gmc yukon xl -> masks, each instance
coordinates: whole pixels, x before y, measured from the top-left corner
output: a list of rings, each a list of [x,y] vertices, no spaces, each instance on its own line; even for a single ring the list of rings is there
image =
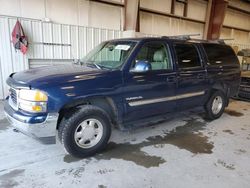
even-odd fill
[[[14,127],[21,132],[41,140],[51,138],[55,139],[56,135],[68,153],[77,157],[86,157],[101,151],[107,144],[113,127],[123,130],[141,125],[146,125],[151,119],[160,119],[165,116],[171,116],[171,113],[200,106],[203,106],[208,118],[212,120],[220,117],[229,102],[229,98],[237,93],[240,81],[240,66],[237,58],[231,47],[220,41],[193,40],[187,37],[182,38],[176,37],[164,37],[160,38],[141,38],[119,39],[103,42],[91,51],[79,64],[45,67],[33,69],[11,74],[8,78],[9,94],[5,102],[5,114]]]

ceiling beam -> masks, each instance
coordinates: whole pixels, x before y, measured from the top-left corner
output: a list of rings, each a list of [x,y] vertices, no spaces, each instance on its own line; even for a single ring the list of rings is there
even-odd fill
[[[250,11],[248,11],[244,9],[239,8],[231,5],[228,5],[228,9],[235,10],[236,11],[250,15]]]
[[[108,0],[88,0],[94,2],[101,3],[114,6],[123,7],[124,7],[124,4],[116,1]]]
[[[186,17],[187,17],[188,13],[188,6],[189,0],[186,0],[184,4],[183,16]]]
[[[233,26],[225,25],[223,25],[223,28],[232,29],[239,31],[245,32],[249,32],[250,34],[250,29],[246,29]]]
[[[205,24],[205,21],[195,19],[181,16],[176,15],[167,13],[165,12],[155,10],[141,7],[140,10],[140,11],[153,14],[160,15],[162,16],[174,18],[187,21],[198,23]]]
[[[176,1],[174,0],[172,0],[171,3],[171,14],[175,14],[175,5]]]
[[[139,0],[125,0],[124,3],[124,29],[125,31],[132,30],[138,32],[140,31],[140,25],[139,12],[140,7]]]
[[[208,3],[207,13],[206,17],[204,33],[204,38],[210,40],[212,40],[219,39],[221,32],[221,28],[222,28],[226,12],[227,7],[228,5],[228,1],[226,0],[209,0]]]

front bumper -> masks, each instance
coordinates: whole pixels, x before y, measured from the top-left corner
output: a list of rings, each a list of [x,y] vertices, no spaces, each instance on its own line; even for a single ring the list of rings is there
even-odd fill
[[[22,113],[20,111],[16,111],[8,104],[7,99],[4,104],[4,108],[5,114],[11,125],[19,131],[27,135],[38,139],[42,141],[44,140],[48,140],[48,138],[54,138],[55,140],[56,133],[56,129],[58,117],[58,113],[56,113],[46,114],[33,116]]]

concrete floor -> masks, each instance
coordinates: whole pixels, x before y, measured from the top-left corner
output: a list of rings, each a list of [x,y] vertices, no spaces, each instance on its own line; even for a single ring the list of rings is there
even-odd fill
[[[250,103],[236,101],[232,101],[229,107],[220,119],[210,122],[203,120],[203,113],[198,109],[191,112],[182,112],[166,122],[150,127],[142,128],[129,132],[124,132],[114,131],[108,149],[101,154],[95,156],[90,158],[79,160],[65,154],[61,145],[42,145],[34,140],[12,130],[2,113],[2,103],[0,107],[0,187],[66,187],[107,188],[133,187],[137,188],[160,187],[214,187],[222,188],[237,187],[243,188],[250,186]]]

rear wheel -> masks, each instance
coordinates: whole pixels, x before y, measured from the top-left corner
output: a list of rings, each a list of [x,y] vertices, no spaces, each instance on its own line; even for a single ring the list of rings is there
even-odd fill
[[[110,137],[111,131],[111,126],[108,115],[105,111],[98,107],[90,105],[86,105],[79,110],[74,113],[68,118],[66,119],[60,124],[58,133],[62,143],[67,152],[72,155],[76,157],[81,157],[79,158],[90,156],[104,149],[107,144]]]
[[[223,92],[216,90],[218,91],[213,92],[213,93],[209,99],[205,106],[205,110],[207,115],[207,118],[211,120],[219,118],[223,113],[226,105],[226,100],[227,102],[225,95],[224,96]]]

